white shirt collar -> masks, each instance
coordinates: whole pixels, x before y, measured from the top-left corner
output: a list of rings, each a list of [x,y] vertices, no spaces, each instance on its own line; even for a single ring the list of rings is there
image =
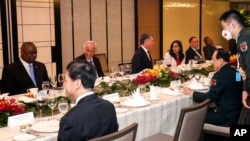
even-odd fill
[[[142,45],[141,44],[142,49],[147,53],[148,53],[148,50]]]
[[[83,98],[90,95],[94,94],[94,92],[92,91],[85,93],[78,97],[75,104],[76,106],[78,102]]]
[[[28,74],[29,74],[29,64],[20,57],[20,60]]]

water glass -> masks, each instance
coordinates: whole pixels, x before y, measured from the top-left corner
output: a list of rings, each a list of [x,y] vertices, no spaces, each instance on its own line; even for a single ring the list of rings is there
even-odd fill
[[[132,67],[131,69],[131,65],[127,64],[126,66],[125,64],[125,74],[130,74]]]
[[[42,89],[46,91],[46,95],[50,87],[50,85],[49,81],[42,81]]]
[[[61,98],[58,102],[58,109],[61,113],[65,114],[68,110],[68,102],[65,98]]]
[[[123,77],[124,73],[125,70],[123,65],[122,65],[120,66],[119,67],[119,73],[121,77],[122,75]]]
[[[50,83],[53,88],[56,88],[57,86],[57,78],[54,74],[53,76],[50,76]]]
[[[199,82],[201,78],[201,74],[199,73],[195,73],[195,76],[194,76],[197,82]]]

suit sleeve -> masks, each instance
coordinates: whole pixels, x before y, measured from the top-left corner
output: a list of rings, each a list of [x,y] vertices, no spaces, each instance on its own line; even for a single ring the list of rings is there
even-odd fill
[[[140,55],[141,54],[135,53],[132,60],[132,70],[131,74],[138,73],[141,71],[141,67],[139,66],[141,66],[142,58]]]
[[[2,93],[7,93],[8,91],[11,95],[13,92],[14,88],[13,84],[14,84],[16,83],[13,83],[13,82],[14,78],[14,74],[13,76],[11,69],[7,67],[5,67],[3,68],[2,77]]]

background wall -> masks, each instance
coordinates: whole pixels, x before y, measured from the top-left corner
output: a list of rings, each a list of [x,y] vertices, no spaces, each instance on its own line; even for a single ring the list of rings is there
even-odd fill
[[[135,40],[134,33],[134,0],[75,0],[71,1],[67,0],[61,0],[61,15],[62,37],[63,63],[63,69],[74,58],[82,54],[85,41],[90,40],[94,40],[97,44],[97,54],[105,53],[107,56],[109,67],[117,67],[119,63],[126,62],[130,62],[131,59],[134,52],[134,44]]]

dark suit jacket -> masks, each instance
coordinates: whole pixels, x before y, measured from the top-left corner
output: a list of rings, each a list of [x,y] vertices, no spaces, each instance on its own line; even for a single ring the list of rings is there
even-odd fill
[[[94,56],[93,57],[93,61],[95,65],[96,70],[98,75],[98,77],[103,77],[104,75],[103,71],[102,70],[101,64],[98,58]],[[86,60],[86,56],[83,54],[79,56],[74,59],[81,59]]]
[[[20,60],[18,60],[13,63],[3,68],[2,77],[2,91],[3,93],[7,92],[11,94],[9,95],[13,95],[22,93],[26,93],[28,88],[34,88],[35,86],[32,80],[27,72],[24,67]],[[41,87],[42,81],[49,81],[49,80],[46,68],[44,64],[40,62],[36,61],[33,64],[35,77],[36,79],[36,83],[38,88],[41,89]]]
[[[60,127],[58,135],[58,141],[86,141],[96,137],[98,137],[118,131],[118,126],[116,114],[114,106],[109,102],[105,100],[98,98],[95,94],[84,97],[80,100],[77,105],[70,110],[61,120],[60,123]]]
[[[211,60],[212,58],[213,53],[216,49],[216,47],[212,46],[204,46],[203,49],[204,55],[206,60]]]
[[[209,109],[209,111],[207,114],[205,121],[207,123],[223,126],[229,126],[229,125],[234,123],[236,124],[240,114],[242,106],[241,99],[243,84],[243,80],[239,81],[241,82],[236,82],[235,73],[236,75],[236,70],[233,68],[228,64],[224,66],[223,66],[220,71],[216,72],[213,77],[212,80],[210,89],[206,94],[198,92],[194,92],[193,96],[193,100],[197,102],[199,102],[203,101],[208,98],[213,102],[215,102],[216,107]]]
[[[195,56],[198,56],[195,52],[190,46],[185,53],[186,59],[185,60],[185,64],[188,64],[189,60],[192,59],[190,60],[194,59]],[[202,55],[200,50],[197,50],[200,55]]]
[[[143,70],[147,68],[150,69],[152,69],[153,65],[152,64],[152,59],[151,57],[151,62],[149,59],[146,53],[143,49],[142,47],[139,47],[135,53],[132,59],[132,70],[131,74],[138,73]]]

